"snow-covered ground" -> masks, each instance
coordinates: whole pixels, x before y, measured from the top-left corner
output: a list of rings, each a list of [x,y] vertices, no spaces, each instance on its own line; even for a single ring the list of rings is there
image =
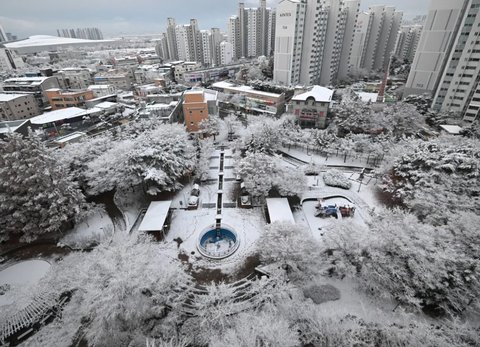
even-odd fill
[[[102,210],[98,210],[97,212],[82,222],[75,225],[74,229],[69,232],[61,239],[60,244],[64,244],[74,248],[82,248],[97,243],[105,238],[110,237],[113,233],[114,230],[112,221],[108,214]]]
[[[221,268],[225,272],[230,271],[252,252],[255,242],[261,234],[265,225],[265,219],[260,209],[242,209],[234,207],[223,207],[227,204],[232,204],[236,202],[234,191],[239,183],[232,180],[224,180],[222,192],[223,203],[221,216],[223,225],[230,227],[237,233],[240,244],[236,252],[226,259],[215,261],[207,259],[200,255],[197,249],[197,243],[200,233],[206,229],[215,227],[215,222],[217,215],[216,204],[217,200],[220,156],[220,151],[216,150],[210,160],[210,167],[218,167],[210,170],[209,177],[216,180],[208,183],[203,183],[200,187],[200,203],[197,210],[188,210],[180,209],[179,199],[184,199],[185,189],[177,194],[174,199],[176,209],[173,212],[169,233],[166,237],[166,241],[177,247],[175,240],[181,239],[181,243],[177,250],[188,255],[191,263],[197,266]],[[230,149],[225,149],[225,154],[223,176],[227,179],[235,178],[234,163]],[[212,204],[208,207],[202,207],[205,203]]]
[[[174,240],[180,238],[182,242],[178,247],[178,251],[188,255],[192,264],[203,267],[220,268],[225,272],[232,270],[246,257],[251,254],[254,249],[255,241],[261,236],[266,222],[260,208],[248,209],[228,208],[224,208],[222,212],[222,222],[236,232],[240,243],[239,247],[235,253],[226,259],[216,261],[207,259],[200,255],[197,249],[197,242],[200,235],[205,229],[215,227],[216,208],[186,211],[188,210],[175,210],[173,213],[170,230],[166,237],[166,241],[171,244],[173,248],[177,248],[177,244]]]
[[[50,264],[43,260],[27,260],[15,264],[0,271],[0,286],[1,288],[0,293],[4,292],[4,294],[0,296],[0,312],[1,310],[3,315],[7,309],[5,306],[14,304],[15,310],[19,310],[29,304],[31,297],[32,289],[43,276],[47,273],[50,268]]]
[[[352,223],[359,225],[363,225],[365,223],[359,213],[355,213],[354,217],[348,217],[342,218],[339,213],[339,218],[329,217],[323,218],[319,217],[315,217],[317,201],[305,201],[302,205],[303,211],[307,222],[312,234],[316,239],[321,240],[326,235],[327,235],[332,226],[337,223],[341,220],[347,220]],[[346,204],[349,204],[348,200],[341,198],[332,198],[324,200],[326,205],[333,205],[342,206]]]
[[[311,151],[307,154],[307,150],[300,148],[289,147],[285,147],[281,150],[285,153],[302,161],[306,163],[313,163],[320,166],[343,166],[363,168],[364,167],[370,168],[372,165],[367,163],[368,156],[365,158],[358,155],[353,156],[348,154],[345,159],[341,152],[337,155],[326,157],[318,154]]]

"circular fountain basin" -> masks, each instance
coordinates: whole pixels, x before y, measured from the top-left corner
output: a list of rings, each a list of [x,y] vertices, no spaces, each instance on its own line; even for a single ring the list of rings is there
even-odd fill
[[[236,232],[233,229],[222,224],[220,228],[210,227],[203,231],[200,235],[197,242],[197,249],[205,257],[213,259],[223,259],[233,254],[238,249],[240,242]]]

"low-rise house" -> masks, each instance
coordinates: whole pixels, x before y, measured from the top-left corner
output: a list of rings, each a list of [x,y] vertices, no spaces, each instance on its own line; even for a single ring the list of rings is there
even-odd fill
[[[45,90],[45,94],[52,109],[55,110],[70,107],[85,107],[85,102],[94,98],[94,93],[90,90],[69,90],[53,89]]]
[[[96,98],[114,95],[116,92],[115,86],[107,84],[103,84],[105,85],[89,85],[87,89],[92,91],[94,93],[94,97]]]
[[[300,125],[304,127],[325,128],[326,126],[326,119],[330,103],[332,102],[333,90],[316,85],[306,90],[308,91],[301,92],[293,96],[290,107],[290,112],[296,116]]]
[[[284,113],[285,107],[285,93],[279,94],[257,90],[252,87],[244,85],[238,85],[228,82],[221,81],[213,84],[211,88],[230,96],[239,95],[241,98],[233,98],[226,103],[233,103],[235,107],[243,110],[247,113],[254,114],[259,114],[280,115]]]

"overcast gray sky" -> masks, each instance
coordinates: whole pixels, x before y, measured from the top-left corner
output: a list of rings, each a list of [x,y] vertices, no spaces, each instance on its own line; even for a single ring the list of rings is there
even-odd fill
[[[157,33],[164,31],[167,16],[176,18],[177,24],[187,23],[190,18],[197,18],[201,29],[207,29],[213,27],[219,27],[224,31],[228,16],[235,14],[238,6],[238,0],[73,0],[0,0],[0,23],[6,31],[24,37],[41,34],[56,35],[56,28],[98,27],[107,36],[115,36],[132,34]],[[411,18],[418,14],[425,14],[430,0],[362,0],[362,9],[366,9],[371,5],[379,4],[394,5],[405,13],[404,18]],[[257,6],[258,0],[245,0],[248,6]],[[275,6],[278,0],[268,0],[269,6]]]

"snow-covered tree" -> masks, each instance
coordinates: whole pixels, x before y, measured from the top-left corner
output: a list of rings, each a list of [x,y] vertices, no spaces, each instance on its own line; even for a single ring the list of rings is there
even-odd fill
[[[214,136],[214,138],[219,133],[220,127],[220,120],[217,116],[209,115],[207,119],[202,120],[199,124],[199,127],[203,134],[207,135],[208,136]]]
[[[145,337],[157,338],[168,340],[176,337],[175,326],[181,322],[182,306],[189,293],[190,280],[177,261],[169,258],[159,244],[155,243],[144,237],[137,238],[118,234],[110,244],[102,244],[89,253],[73,253],[65,257],[60,263],[55,265],[47,277],[43,281],[44,286],[59,293],[68,292],[72,293],[72,298],[64,308],[62,316],[56,319],[60,322],[75,322],[75,317],[79,318],[75,326],[67,326],[62,328],[78,330],[83,324],[83,331],[90,346],[128,346],[130,342],[140,338],[145,342]],[[51,333],[49,346],[57,345],[54,338],[65,333],[61,329]]]
[[[32,134],[26,137],[16,134],[12,134],[0,141],[0,239],[6,239],[11,235],[21,236],[23,240],[30,241],[43,234],[59,231],[79,213],[84,203],[83,196],[75,184],[69,181],[64,171],[49,154],[43,144]]]
[[[362,228],[350,223],[340,223],[329,233],[324,246],[331,262],[328,272],[351,276],[360,281],[360,288],[375,296],[391,298],[408,307],[430,308],[440,313],[458,314],[465,310],[476,312],[480,312],[480,304],[477,299],[480,293],[480,282],[478,240],[471,239],[476,233],[473,223],[479,222],[477,218],[468,223],[458,221],[450,227],[435,227],[419,222],[415,216],[398,210],[383,210],[371,220],[368,228]],[[456,235],[452,234],[454,226],[459,227]]]
[[[232,318],[230,324],[231,328],[223,330],[221,334],[214,330],[209,346],[213,347],[234,346],[240,346],[244,347],[251,346],[267,346],[290,347],[298,346],[299,342],[297,332],[289,327],[289,323],[285,318],[281,316],[273,309],[264,309],[257,311],[242,313],[237,316]]]
[[[250,116],[248,119],[248,123],[247,134],[244,138],[244,147],[250,151],[260,151],[268,153],[273,153],[280,147],[281,139],[279,131],[280,123],[279,121],[263,116]]]
[[[262,71],[261,68],[256,65],[251,65],[253,66],[250,66],[246,75],[247,76],[247,80],[250,81],[260,80],[260,81],[265,79],[265,76],[264,76]]]
[[[133,124],[117,134],[108,134],[67,146],[64,152],[60,150],[57,155],[63,164],[70,168],[72,177],[80,182],[89,195],[95,195],[115,189],[124,189],[136,186],[142,185],[145,191],[152,194],[164,190],[170,191],[180,188],[179,179],[194,172],[196,161],[196,155],[195,148],[189,139],[182,126],[162,124],[152,121],[146,121]]]
[[[135,176],[140,177],[144,184],[148,193],[153,194],[163,191],[173,191],[179,189],[182,185],[177,181],[181,178],[193,174],[196,163],[196,152],[194,147],[188,139],[188,135],[180,125],[165,125],[145,133],[138,137],[136,143],[134,150],[129,153],[129,164]]]
[[[204,140],[199,140],[198,147],[199,154],[196,169],[196,176],[199,178],[208,173],[210,161],[211,156],[214,151],[213,140],[209,139],[202,139]]]
[[[304,186],[306,181],[303,172],[281,166],[277,157],[273,157],[262,152],[246,152],[245,157],[239,160],[237,169],[244,182],[246,190],[253,196],[262,198],[267,196],[272,189],[276,189],[282,196],[300,196],[304,189]]]
[[[293,224],[285,222],[276,222],[266,226],[265,231],[257,243],[257,248],[262,260],[267,263],[278,263],[286,268],[289,275],[290,279],[304,279],[319,272],[318,261],[318,245],[311,235],[303,227]]]
[[[480,212],[480,202],[475,197],[479,195],[478,182],[480,175],[480,144],[478,140],[452,136],[442,136],[426,142],[419,140],[410,143],[405,149],[403,153],[394,163],[390,173],[386,178],[384,188],[392,193],[416,214],[423,219],[435,224],[441,224],[445,222],[446,211],[457,211],[462,210]]]

